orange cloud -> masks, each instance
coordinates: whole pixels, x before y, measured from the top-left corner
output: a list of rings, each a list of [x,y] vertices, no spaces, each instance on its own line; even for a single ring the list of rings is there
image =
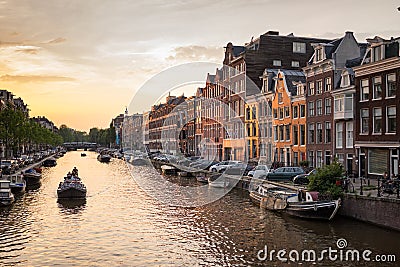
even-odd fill
[[[58,38],[53,39],[46,42],[44,43],[47,44],[57,44],[62,43],[66,41],[66,39],[62,37],[58,37]]]
[[[220,47],[208,46],[188,45],[190,46],[185,46],[175,47],[173,51],[175,55],[172,55],[166,58],[168,60],[192,60],[190,61],[197,60],[214,60],[218,59],[219,60],[221,59],[223,55],[223,51]]]

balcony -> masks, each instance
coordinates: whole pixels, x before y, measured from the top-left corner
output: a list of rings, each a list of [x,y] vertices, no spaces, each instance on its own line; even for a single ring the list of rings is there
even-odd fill
[[[335,96],[334,105],[334,111],[335,109],[334,116],[334,120],[350,120],[354,119],[354,109],[353,96],[351,95],[349,96]]]

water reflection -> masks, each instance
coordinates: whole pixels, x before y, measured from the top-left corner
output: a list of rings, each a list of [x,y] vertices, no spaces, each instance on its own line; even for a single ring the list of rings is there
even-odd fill
[[[86,199],[58,199],[57,202],[61,213],[70,214],[76,214],[80,212],[85,209],[86,205]]]

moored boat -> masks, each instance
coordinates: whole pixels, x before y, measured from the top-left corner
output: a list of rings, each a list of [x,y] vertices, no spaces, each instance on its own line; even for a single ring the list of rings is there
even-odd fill
[[[45,160],[44,160],[42,165],[45,167],[53,167],[57,165],[56,159],[52,157],[50,158],[49,158]]]
[[[81,157],[86,157],[88,155],[85,153],[81,153]]]
[[[149,159],[138,157],[136,157],[131,160],[131,164],[135,166],[141,166],[150,165],[151,163]]]
[[[341,203],[340,199],[336,200],[321,200],[318,198],[319,194],[318,192],[310,192],[303,189],[299,189],[295,191],[289,188],[281,187],[274,185],[261,184],[254,190],[250,192],[250,197],[252,201],[260,205],[260,207],[270,210],[287,212],[287,214],[298,217],[308,219],[312,219],[331,220],[336,215]]]
[[[208,178],[204,175],[198,175],[197,177],[196,175],[196,180],[199,182],[207,184],[208,182]]]
[[[97,159],[101,162],[106,163],[110,162],[111,158],[111,156],[107,154],[101,154],[99,155],[98,155]]]
[[[229,186],[230,184],[228,178],[225,176],[220,174],[216,174],[209,177],[208,178],[208,182],[209,186],[217,188],[225,188]]]
[[[12,174],[14,175],[10,175],[6,178],[10,181],[10,187],[13,194],[20,194],[25,192],[26,186],[26,182],[24,179],[22,174]]]
[[[40,182],[41,177],[41,173],[39,173],[34,169],[28,169],[23,173],[23,177],[26,182],[26,184],[27,186],[39,184]]]
[[[14,201],[15,200],[14,195],[11,190],[10,185],[10,181],[8,180],[0,180],[0,206],[6,206],[11,205]]]

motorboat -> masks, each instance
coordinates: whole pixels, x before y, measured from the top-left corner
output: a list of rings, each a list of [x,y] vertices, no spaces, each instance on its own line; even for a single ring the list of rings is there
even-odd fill
[[[11,190],[10,185],[10,181],[8,180],[0,180],[0,206],[6,206],[10,205],[14,202],[15,198],[14,195]]]
[[[6,178],[10,181],[10,187],[13,194],[20,194],[25,192],[26,186],[26,182],[22,174],[12,174],[14,175],[10,175]]]
[[[261,184],[254,190],[250,191],[250,198],[261,207],[270,210],[286,212],[288,214],[297,217],[309,219],[331,220],[336,215],[341,203],[341,199],[333,200],[325,200],[319,199],[319,193],[302,189],[292,190],[295,188],[288,188],[283,186]]]
[[[81,157],[86,157],[88,155],[85,153],[81,153]]]
[[[23,174],[23,178],[25,179],[26,183],[27,186],[39,184],[40,182],[41,177],[41,173],[39,173],[34,169],[27,169]]]
[[[42,165],[45,167],[53,167],[57,165],[56,159],[52,157],[50,158],[49,158],[45,160],[44,160]]]
[[[76,176],[69,176],[65,177],[63,182],[60,182],[60,183],[57,190],[57,195],[59,199],[79,199],[86,198],[86,195],[87,191],[86,186],[82,183],[80,178]]]

